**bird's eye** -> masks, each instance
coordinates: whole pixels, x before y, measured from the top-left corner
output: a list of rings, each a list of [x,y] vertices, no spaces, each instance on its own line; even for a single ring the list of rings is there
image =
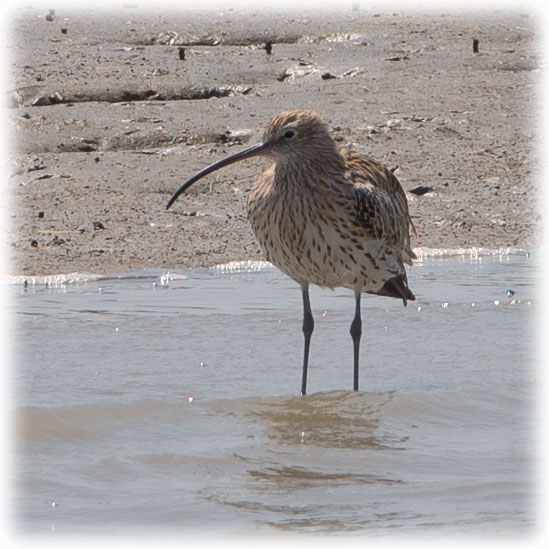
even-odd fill
[[[294,138],[296,134],[295,130],[291,129],[286,129],[283,134],[284,138],[289,139],[290,139]]]

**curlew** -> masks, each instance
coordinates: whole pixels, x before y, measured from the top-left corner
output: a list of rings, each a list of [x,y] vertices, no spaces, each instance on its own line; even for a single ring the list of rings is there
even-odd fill
[[[359,353],[362,330],[361,309],[361,296],[363,292],[402,299],[404,305],[415,297],[409,288],[404,263],[411,265],[415,255],[411,249],[409,229],[412,224],[404,191],[393,172],[372,158],[339,148],[319,115],[307,109],[280,113],[274,117],[265,130],[262,143],[242,151],[209,166],[185,182],[171,198],[166,207],[170,208],[180,195],[194,183],[214,171],[235,162],[260,155],[270,157],[274,162],[255,182],[249,194],[247,208],[252,229],[268,261],[297,282],[302,289],[304,346],[301,394],[306,394],[310,343],[314,325],[309,296],[309,284],[330,288],[345,287],[354,291],[355,311],[350,330],[353,343],[353,390],[359,390]]]

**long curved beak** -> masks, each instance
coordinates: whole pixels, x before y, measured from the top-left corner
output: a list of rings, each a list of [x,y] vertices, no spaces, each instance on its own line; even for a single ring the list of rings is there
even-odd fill
[[[242,160],[256,156],[268,154],[270,146],[268,143],[261,143],[219,161],[207,167],[186,181],[173,195],[170,199],[166,207],[167,211],[181,194],[197,181],[209,174],[223,167]]]

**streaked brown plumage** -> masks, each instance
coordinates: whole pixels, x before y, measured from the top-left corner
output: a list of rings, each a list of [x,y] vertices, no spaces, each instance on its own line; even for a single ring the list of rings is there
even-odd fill
[[[410,246],[409,228],[411,223],[406,196],[398,180],[391,171],[375,160],[353,152],[339,149],[321,118],[311,110],[299,110],[282,113],[274,117],[265,131],[263,143],[211,165],[186,182],[171,198],[168,209],[181,193],[200,178],[228,164],[257,155],[269,156],[275,161],[255,182],[248,199],[248,213],[252,228],[268,260],[301,285],[304,305],[303,328],[305,343],[301,394],[305,394],[310,340],[314,326],[308,293],[309,283],[332,288],[342,286],[355,290],[355,315],[351,328],[354,351],[354,389],[358,391],[359,346],[361,334],[360,297],[362,292],[400,298],[404,303],[415,298],[408,286],[404,263],[410,264],[415,256]]]

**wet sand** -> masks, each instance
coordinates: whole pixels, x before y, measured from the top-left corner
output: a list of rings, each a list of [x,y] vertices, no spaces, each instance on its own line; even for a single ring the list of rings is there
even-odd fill
[[[32,275],[78,271],[99,273],[126,272],[144,268],[177,268],[207,266],[232,260],[263,258],[246,219],[246,196],[256,176],[269,164],[255,159],[228,168],[195,185],[168,213],[164,208],[170,196],[187,177],[208,164],[259,140],[271,116],[286,109],[313,108],[324,116],[338,142],[398,168],[397,174],[407,192],[421,185],[433,189],[420,197],[408,192],[411,212],[417,231],[413,247],[534,247],[540,222],[536,194],[539,178],[536,154],[540,42],[536,35],[535,14],[487,11],[471,14],[352,11],[276,13],[231,10],[163,12],[120,9],[111,13],[60,9],[47,21],[47,11],[23,8],[13,11],[11,45],[11,91],[3,96],[10,108],[12,213],[7,245],[11,274]],[[473,52],[473,39],[478,39],[479,53]],[[265,43],[272,43],[272,54],[266,54]]]

